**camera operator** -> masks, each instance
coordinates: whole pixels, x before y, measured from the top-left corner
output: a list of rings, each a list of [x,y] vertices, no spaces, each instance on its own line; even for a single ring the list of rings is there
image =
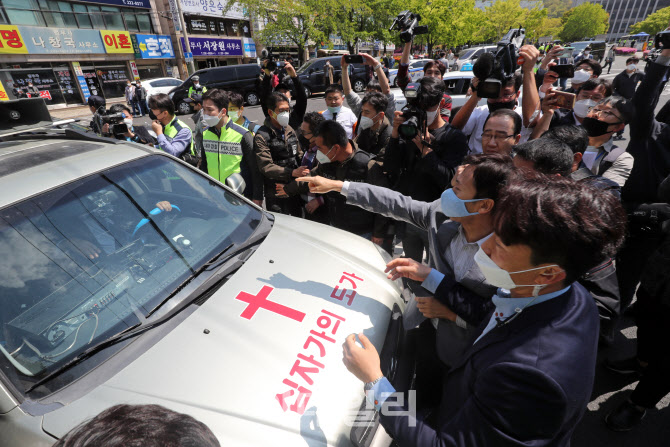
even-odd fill
[[[92,114],[93,114],[93,118],[89,124],[89,127],[94,134],[102,135],[102,129],[103,125],[101,117],[105,112],[106,102],[103,97],[93,95],[88,97],[87,103]]]
[[[274,88],[274,92],[280,93],[286,96],[290,102],[295,95],[295,102],[290,111],[289,120],[289,126],[293,129],[298,129],[303,121],[307,106],[307,97],[303,86],[294,68],[290,63],[286,62],[283,67],[293,85],[292,88],[285,82],[281,82]],[[262,64],[264,76],[261,82],[260,92],[261,107],[266,118],[270,116],[267,106],[267,101],[273,91],[271,83],[273,72],[277,70],[277,63],[269,59],[265,59]],[[273,65],[276,68],[272,69]]]
[[[653,210],[653,205],[659,202],[657,190],[662,181],[670,174],[670,125],[654,120],[654,111],[661,93],[661,85],[670,65],[670,45],[667,45],[655,62],[648,63],[646,75],[633,97],[632,101],[635,112],[635,119],[630,122],[630,142],[626,150],[636,159],[630,175],[622,191],[622,200],[629,213],[629,236],[617,259],[617,274],[621,291],[623,310],[630,304],[643,271],[648,269],[647,260],[658,246],[661,239],[660,227],[663,222],[663,217]],[[636,210],[642,219],[634,219]]]
[[[407,42],[404,46],[396,78],[397,86],[404,90],[411,81],[408,71],[409,69],[409,60],[412,42]],[[445,73],[447,71],[447,67],[439,61],[432,61],[423,66],[424,77],[433,77],[442,80]],[[445,122],[449,122],[451,118],[452,98],[445,92],[440,103],[440,114]]]
[[[444,121],[439,113],[439,107],[445,91],[444,81],[432,77],[424,77],[419,81],[420,89],[417,98],[408,101],[417,109],[425,114],[416,137],[410,140],[400,138],[399,128],[408,119],[402,112],[396,111],[391,136],[384,159],[384,169],[389,174],[394,189],[415,200],[431,202],[439,198],[444,190],[448,188],[456,169],[468,152],[467,140],[464,134]],[[407,224],[403,241],[403,246],[406,256],[421,262],[428,243],[426,232]]]
[[[451,124],[454,128],[459,129],[466,135],[470,135],[469,142],[470,153],[482,153],[482,134],[484,124],[489,114],[494,111],[502,108],[509,109],[514,111],[523,117],[521,109],[518,104],[518,99],[522,82],[522,75],[516,74],[503,83],[500,93],[499,98],[488,98],[485,106],[476,106],[481,98],[477,94],[476,87],[481,80],[473,78],[472,95],[452,119]],[[531,132],[528,128],[523,127],[521,134],[521,143],[527,140]]]
[[[154,146],[158,141],[151,135],[146,127],[141,125],[133,126],[133,117],[131,109],[127,105],[121,104],[116,104],[109,108],[109,114],[122,114],[123,118],[123,124],[114,124],[112,125],[105,123],[102,128],[103,134],[112,134],[116,139],[143,144],[147,144]],[[121,126],[125,132],[118,132],[118,126]]]

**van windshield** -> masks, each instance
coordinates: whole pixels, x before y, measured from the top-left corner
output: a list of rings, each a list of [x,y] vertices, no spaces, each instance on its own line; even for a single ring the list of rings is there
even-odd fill
[[[304,63],[297,71],[297,73],[302,73],[309,69],[311,66],[315,64],[316,60],[317,59],[313,59]]]

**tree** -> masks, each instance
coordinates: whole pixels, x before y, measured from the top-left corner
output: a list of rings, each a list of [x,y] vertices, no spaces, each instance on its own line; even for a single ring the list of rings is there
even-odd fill
[[[547,18],[560,18],[572,7],[573,3],[571,0],[544,0],[543,2],[544,8],[547,12]]]
[[[670,20],[670,7],[666,7],[661,9],[650,15],[642,21],[638,22],[631,26],[632,33],[646,32],[647,33],[653,35],[666,29]]]
[[[483,37],[491,38],[497,41],[501,39],[511,28],[515,28],[520,26],[526,17],[528,11],[520,5],[520,0],[500,0],[485,8],[485,12],[487,19],[486,27],[489,31],[484,33]]]
[[[299,59],[303,58],[304,50],[310,41],[320,41],[323,37],[323,27],[321,17],[328,15],[322,8],[324,2],[320,0],[274,0],[274,3],[270,9],[267,2],[263,0],[237,0],[237,2],[250,16],[264,24],[264,28],[254,36],[266,46],[275,46],[290,43],[295,44],[298,49]],[[233,5],[235,1],[229,1],[221,14],[225,14]]]
[[[609,15],[600,4],[583,3],[567,12],[563,17],[563,27],[559,35],[562,40],[568,42],[593,37],[606,32],[608,28]]]
[[[526,31],[526,39],[533,42],[546,35],[547,23],[547,10],[536,6],[535,8],[528,10],[522,23]]]

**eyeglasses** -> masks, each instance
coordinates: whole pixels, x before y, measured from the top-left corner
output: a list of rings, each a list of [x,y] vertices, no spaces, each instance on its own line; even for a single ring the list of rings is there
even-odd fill
[[[516,135],[510,134],[512,135],[507,135],[499,133],[496,134],[491,132],[482,133],[482,139],[491,140],[503,140],[511,138],[515,136]]]
[[[599,109],[591,109],[591,110],[594,114],[603,115],[606,117],[612,117],[622,122],[622,118],[611,112],[611,111]]]

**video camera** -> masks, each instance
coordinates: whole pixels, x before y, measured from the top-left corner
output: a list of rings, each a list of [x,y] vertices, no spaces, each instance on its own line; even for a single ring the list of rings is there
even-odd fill
[[[128,132],[128,128],[124,121],[124,117],[123,113],[111,113],[111,111],[100,107],[93,117],[94,122],[96,123],[103,136],[117,136],[122,135]],[[102,131],[104,124],[109,124],[109,132],[106,133]]]
[[[279,61],[275,60],[275,56],[267,49],[263,49],[261,52],[261,66],[262,68],[264,63],[266,64],[264,68],[266,68],[272,72],[276,70],[285,66],[286,62],[284,61]]]
[[[498,98],[504,82],[509,81],[514,75],[518,62],[519,57],[518,52],[525,39],[525,29],[519,28],[517,29],[510,29],[498,44],[495,54],[487,53],[482,54],[473,65],[473,73],[480,81],[477,87],[477,95],[481,98]]]
[[[666,49],[670,48],[670,31],[663,31],[656,34],[654,40],[654,47],[657,49]]]
[[[402,110],[402,117],[405,121],[398,128],[399,133],[405,140],[410,140],[419,135],[424,135],[427,127],[427,115],[421,106],[421,87],[420,83],[409,83],[405,89],[404,94],[407,100],[407,105]]]
[[[404,43],[411,42],[414,35],[424,34],[428,33],[428,26],[418,26],[418,22],[422,19],[419,14],[415,14],[407,10],[399,13],[389,29],[389,31],[395,31],[393,30],[401,31],[400,36],[401,39]]]

